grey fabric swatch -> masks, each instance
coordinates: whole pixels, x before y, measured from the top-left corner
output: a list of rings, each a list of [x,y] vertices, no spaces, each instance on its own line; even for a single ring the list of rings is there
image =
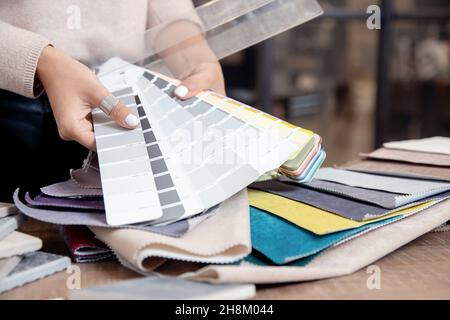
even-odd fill
[[[39,251],[37,252],[28,253],[24,255],[19,263],[8,276],[0,281],[0,293],[4,292],[50,275],[63,270],[70,266],[70,259],[66,257]]]
[[[14,256],[12,257],[0,259],[0,280],[1,280],[11,273],[11,271],[18,265],[21,260],[21,257],[19,256]]]
[[[392,193],[383,191],[354,187],[345,185],[338,183],[322,180],[315,179],[311,182],[303,185],[309,188],[320,190],[326,192],[344,196],[355,199],[378,205],[385,208],[390,208],[392,209],[397,207],[396,197],[403,196],[407,198],[408,196],[396,193]]]
[[[403,194],[416,195],[431,195],[450,190],[450,183],[444,182],[423,180],[419,179],[403,178],[379,175],[363,173],[346,170],[331,168],[323,168],[318,171],[315,177],[317,179],[335,182],[350,186],[384,191]]]
[[[349,219],[357,221],[363,221],[365,216],[368,214],[376,216],[381,216],[390,212],[390,210],[385,208],[355,200],[344,198],[339,196],[310,189],[294,184],[273,180],[271,181],[257,182],[250,185],[249,187],[267,192],[288,198],[292,200],[299,201],[324,210],[332,212]]]
[[[42,194],[43,193],[33,196],[32,197],[28,191],[25,195],[25,201],[30,205],[38,207],[43,207],[67,209],[67,208],[72,209],[104,210],[104,204],[102,198],[97,198],[87,197],[79,198],[57,197],[52,197]]]
[[[70,297],[71,300],[86,299],[123,299],[127,300],[131,299],[136,300],[155,300],[168,299],[172,300],[213,299],[247,299],[253,297],[255,293],[255,289],[254,285],[218,284],[213,284],[195,281],[165,277],[148,276],[147,277],[118,282],[113,284],[89,288],[87,289],[73,291]]]

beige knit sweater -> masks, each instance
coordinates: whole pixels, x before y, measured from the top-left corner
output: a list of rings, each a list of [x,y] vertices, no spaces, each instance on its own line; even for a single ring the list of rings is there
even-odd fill
[[[42,49],[50,44],[65,52],[76,59],[90,66],[100,64],[112,56],[118,56],[133,61],[137,58],[142,58],[142,54],[148,47],[149,43],[144,43],[144,37],[135,37],[147,29],[166,21],[185,18],[187,13],[193,10],[192,2],[188,0],[54,0],[16,0],[14,1],[0,1],[0,89],[8,90],[27,97],[34,97],[35,75],[36,66]]]

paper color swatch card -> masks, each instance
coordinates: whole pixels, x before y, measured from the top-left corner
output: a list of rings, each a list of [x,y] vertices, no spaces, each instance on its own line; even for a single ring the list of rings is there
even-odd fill
[[[198,96],[184,101],[176,98],[173,93],[179,82],[132,65],[111,73],[108,69],[115,59],[106,63],[100,73],[100,78],[107,88],[140,118],[140,126],[133,130],[122,129],[100,110],[94,110],[93,117],[107,222],[113,226],[148,221],[152,224],[164,224],[196,215],[225,200],[244,188],[266,172],[279,168],[285,161],[290,160],[290,165],[295,164],[294,170],[303,164],[302,159],[323,161],[323,156],[307,157],[310,152],[316,153],[318,137],[312,132],[295,126],[241,103],[210,91],[201,92]],[[297,172],[303,178],[310,177],[319,166],[303,165],[308,172]],[[296,153],[299,159],[295,160]]]

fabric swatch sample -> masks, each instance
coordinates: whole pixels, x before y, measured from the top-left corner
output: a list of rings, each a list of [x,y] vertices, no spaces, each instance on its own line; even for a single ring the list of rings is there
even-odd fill
[[[63,226],[61,230],[65,242],[69,250],[74,261],[78,263],[87,263],[110,259],[110,258],[114,257],[114,252],[103,243],[94,237],[96,236],[85,226]]]
[[[305,188],[300,185],[296,185],[291,183],[282,182],[273,180],[274,181],[269,181],[253,183],[250,187],[251,188],[267,192],[293,200],[301,202],[329,212],[332,212],[345,218],[357,221],[362,221],[378,216],[382,216],[390,213],[391,209],[383,208],[379,206],[329,193],[322,192],[317,190]]]
[[[79,290],[74,290],[69,298],[72,300],[88,300],[92,299],[97,300],[189,300],[200,300],[229,299],[238,300],[251,298],[256,294],[255,285],[212,284],[173,278],[162,278],[154,276],[155,277],[147,277],[125,281],[121,281],[116,283]]]
[[[353,229],[337,232],[331,234],[319,236],[292,223],[279,217],[253,207],[250,207],[251,234],[252,247],[276,264],[287,264],[299,259],[315,254],[325,249],[342,240],[364,231],[366,231],[372,228],[376,228],[400,218],[400,216],[366,225]]]
[[[249,214],[249,209],[246,190],[245,189],[219,205],[217,213],[180,238],[172,238],[145,231],[126,229],[111,229],[95,227],[90,227],[98,239],[105,243],[129,265],[142,272],[150,272],[163,263],[165,259],[170,259],[204,263],[231,263],[241,259],[250,253],[251,249]]]
[[[71,178],[76,184],[82,188],[93,189],[101,189],[101,182],[100,173],[98,168],[94,168],[91,166],[88,166],[71,171]]]
[[[442,154],[450,155],[450,137],[441,137],[437,136],[433,137],[421,139],[415,139],[400,141],[389,142],[382,144],[385,148],[423,152]]]
[[[63,182],[60,182],[41,188],[41,192],[48,196],[57,197],[85,197],[102,196],[103,194],[101,189],[94,189],[84,188],[78,185],[72,178]]]
[[[51,197],[43,194],[39,194],[33,197],[32,197],[28,191],[25,195],[25,199],[28,204],[39,207],[60,208],[88,209],[89,210],[104,210],[104,204],[102,198],[93,198],[89,197],[87,198],[83,198]]]
[[[450,216],[450,200],[445,200],[419,213],[364,234],[358,237],[323,252],[304,267],[268,266],[270,267],[245,265],[221,266],[217,265],[207,266],[199,270],[182,274],[181,277],[191,279],[214,282],[239,283],[275,283],[307,281],[336,277],[350,274],[373,263],[392,252],[449,220]]]
[[[63,270],[70,266],[70,259],[67,257],[57,255],[43,252],[32,252],[24,255],[20,262],[9,275],[0,282],[0,293],[4,292],[50,275]]]
[[[397,210],[380,218],[376,218],[369,221],[361,222],[351,220],[321,209],[299,202],[269,193],[257,190],[249,189],[249,201],[251,205],[262,210],[270,212],[287,220],[318,235],[323,235],[331,233],[360,227],[366,224],[401,215],[408,215],[424,209],[433,203],[433,201],[428,202],[401,210]]]
[[[425,196],[431,195],[443,192],[450,189],[450,183],[435,181],[430,181],[419,179],[403,178],[378,175],[355,172],[349,170],[345,170],[332,168],[323,168],[318,171],[316,175],[316,179],[330,181],[356,187],[378,190],[396,193],[412,195]]]
[[[21,260],[21,257],[19,256],[15,256],[7,258],[1,259],[0,260],[0,281],[8,275],[17,265]]]
[[[450,196],[450,191],[446,191],[435,195],[419,199],[414,195],[405,195],[369,189],[354,187],[328,181],[315,179],[309,183],[302,185],[305,187],[323,191],[324,192],[330,193],[378,205],[384,208],[393,209],[418,201],[426,201],[445,198]]]
[[[377,174],[381,174],[393,176],[415,178],[439,180],[450,182],[450,171],[448,168],[415,164],[411,164],[389,161],[367,160],[355,161],[340,167],[340,168],[350,170]]]
[[[371,159],[382,160],[386,160],[402,162],[420,164],[437,166],[450,167],[450,155],[420,152],[404,150],[390,149],[385,148],[381,148],[369,153],[361,153],[360,156]]]
[[[13,256],[19,255],[30,252],[39,250],[42,246],[42,242],[41,239],[22,233],[15,231],[9,235],[5,238],[0,241],[0,259],[7,258]]]
[[[80,210],[76,212],[74,209],[62,211],[37,208],[28,206],[20,200],[18,190],[13,194],[13,199],[18,209],[25,215],[37,220],[59,225],[79,225],[94,226],[112,228],[112,226],[108,225],[104,213],[97,211]],[[125,228],[130,228],[163,234],[168,236],[177,237],[181,236],[200,222],[208,217],[208,215],[201,215],[187,220],[180,220],[175,223],[161,226],[147,226],[145,223],[132,225],[122,226]],[[214,211],[213,211],[208,214],[214,214]]]
[[[0,218],[0,240],[4,239],[6,237],[18,228],[18,221],[16,218],[10,217]]]
[[[17,209],[14,205],[14,204],[0,202],[0,218],[7,217],[7,216],[16,214],[18,212]]]

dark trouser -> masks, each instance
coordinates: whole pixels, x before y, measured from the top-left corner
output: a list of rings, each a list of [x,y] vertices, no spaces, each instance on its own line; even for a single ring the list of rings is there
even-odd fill
[[[74,142],[66,142],[60,139],[47,97],[44,95],[37,99],[29,99],[10,92],[0,90],[0,202],[11,202],[13,193],[16,188],[34,189],[69,178],[69,168],[77,168],[81,166],[83,158],[88,154],[86,149]]]

